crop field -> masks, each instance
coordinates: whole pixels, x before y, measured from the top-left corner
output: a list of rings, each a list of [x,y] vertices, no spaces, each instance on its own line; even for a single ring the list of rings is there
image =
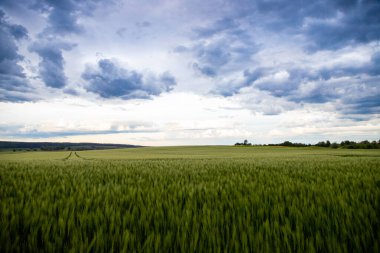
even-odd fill
[[[85,151],[35,152],[0,152],[0,252],[380,252],[380,150],[357,150],[317,148],[251,147],[206,146],[202,147],[165,147]]]

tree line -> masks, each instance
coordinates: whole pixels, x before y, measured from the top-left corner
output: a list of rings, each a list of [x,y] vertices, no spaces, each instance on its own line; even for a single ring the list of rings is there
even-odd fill
[[[357,149],[380,149],[380,140],[376,141],[370,141],[366,140],[358,142],[346,140],[339,143],[335,142],[330,142],[329,140],[325,141],[321,141],[316,144],[294,143],[293,143],[289,141],[284,141],[283,143],[275,144],[252,144],[247,140],[245,140],[241,143],[237,142],[234,146],[275,146],[296,147],[308,147],[313,146],[320,147],[333,148],[338,149],[336,148]]]

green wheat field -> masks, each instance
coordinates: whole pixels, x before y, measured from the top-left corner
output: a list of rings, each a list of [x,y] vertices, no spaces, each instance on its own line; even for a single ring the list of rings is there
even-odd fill
[[[0,252],[380,252],[380,150],[357,150],[318,148],[248,147],[211,146],[207,147],[164,147],[87,151],[37,152],[0,152]]]

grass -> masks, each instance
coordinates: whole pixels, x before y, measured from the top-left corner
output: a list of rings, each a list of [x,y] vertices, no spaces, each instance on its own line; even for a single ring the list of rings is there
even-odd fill
[[[380,152],[376,150],[335,150],[319,148],[241,147],[169,147],[107,150],[101,151],[1,153],[0,158],[0,252],[102,252],[106,251],[125,252],[379,252],[380,232]]]

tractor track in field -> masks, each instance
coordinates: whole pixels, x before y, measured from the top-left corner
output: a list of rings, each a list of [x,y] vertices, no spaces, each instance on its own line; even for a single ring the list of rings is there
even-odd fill
[[[66,161],[71,160],[69,161],[76,160],[97,160],[93,158],[85,158],[81,156],[75,151],[71,151],[69,155],[62,159],[60,160]]]
[[[61,160],[66,161],[73,155],[71,154],[74,152],[70,152],[70,154]]]
[[[81,156],[76,152],[74,152],[74,154],[76,157],[77,158],[83,160],[95,160],[97,159],[91,158],[86,158]]]

